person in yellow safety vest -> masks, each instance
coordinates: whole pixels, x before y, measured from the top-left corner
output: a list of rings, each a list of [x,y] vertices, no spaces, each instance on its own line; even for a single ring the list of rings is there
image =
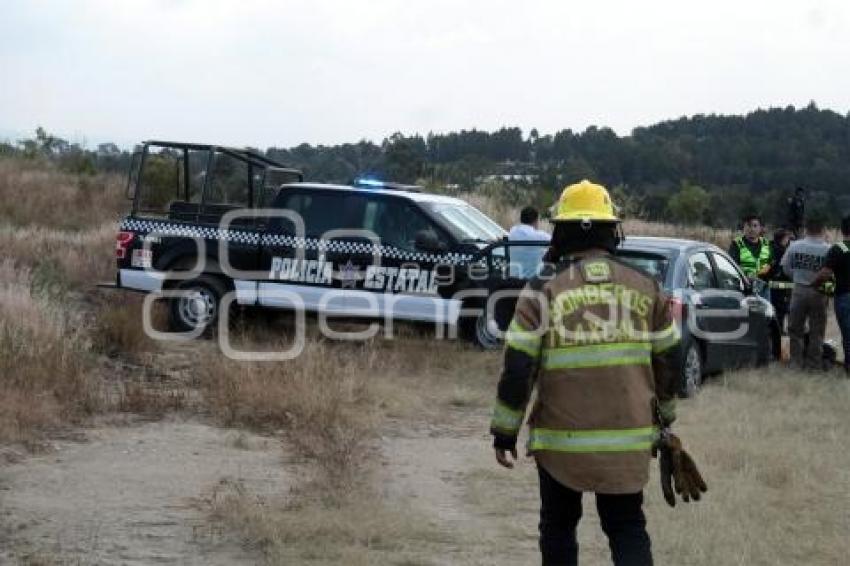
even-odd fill
[[[650,456],[659,447],[662,487],[669,504],[675,504],[670,477],[684,500],[698,499],[706,487],[693,462],[668,429],[675,418],[674,393],[678,377],[680,332],[672,317],[669,299],[653,277],[617,259],[613,254],[621,238],[618,221],[606,188],[586,180],[564,188],[553,219],[555,225],[545,268],[523,288],[506,335],[504,365],[490,427],[497,463],[511,469],[517,457],[516,445],[533,385],[538,393],[528,421],[530,428],[527,450],[536,460],[540,486],[540,547],[544,565],[577,565],[576,528],[582,513],[582,492],[594,492],[603,530],[607,535],[615,565],[652,565],[652,554],[643,511],[643,489],[648,480]]]
[[[772,258],[770,242],[762,236],[763,226],[761,219],[758,215],[751,214],[746,216],[742,219],[743,235],[736,237],[731,243],[728,253],[750,280],[756,293],[768,300],[770,299],[769,289],[764,281],[771,269],[771,262]]]

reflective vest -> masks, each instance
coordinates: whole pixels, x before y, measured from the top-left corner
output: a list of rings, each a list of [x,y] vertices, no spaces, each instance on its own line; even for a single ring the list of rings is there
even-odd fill
[[[650,450],[658,432],[654,411],[655,406],[667,423],[674,418],[674,402],[671,391],[678,376],[678,363],[672,363],[681,334],[673,319],[668,300],[654,279],[606,254],[588,254],[544,284],[533,296],[528,286],[517,302],[514,318],[506,335],[506,347],[525,354],[540,369],[536,376],[537,398],[528,421],[530,427],[528,448],[542,467],[561,483],[575,490],[602,493],[635,493],[647,483]],[[516,437],[523,422],[525,404],[512,405],[500,396],[494,408],[491,431]]]
[[[743,237],[737,237],[735,242],[739,249],[739,264],[742,270],[747,277],[753,278],[757,277],[762,267],[769,264],[771,260],[771,250],[769,242],[764,238],[759,238],[760,246],[758,257],[754,256],[745,242]]]

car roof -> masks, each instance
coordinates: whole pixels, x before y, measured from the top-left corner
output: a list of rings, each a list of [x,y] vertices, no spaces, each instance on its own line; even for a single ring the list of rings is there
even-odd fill
[[[676,253],[681,253],[697,249],[708,249],[714,251],[722,251],[718,247],[710,243],[695,240],[663,237],[641,236],[627,236],[619,248],[628,251],[638,251]]]
[[[282,186],[283,190],[299,188],[322,190],[329,190],[348,191],[367,194],[378,194],[387,195],[404,198],[416,202],[440,203],[469,206],[465,201],[452,197],[421,192],[407,191],[408,190],[377,187],[356,186],[324,183],[302,182],[299,183],[288,183]]]

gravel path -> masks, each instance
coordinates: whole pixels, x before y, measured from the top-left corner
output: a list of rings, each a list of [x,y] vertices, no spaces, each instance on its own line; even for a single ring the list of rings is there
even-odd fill
[[[213,532],[204,517],[202,498],[223,480],[243,482],[252,493],[269,494],[288,488],[289,482],[282,464],[280,444],[274,440],[242,432],[230,431],[191,421],[168,420],[125,426],[105,426],[88,431],[84,442],[61,441],[48,453],[24,459],[20,462],[0,468],[0,564],[127,564],[236,565],[256,563],[256,559],[234,542]]]

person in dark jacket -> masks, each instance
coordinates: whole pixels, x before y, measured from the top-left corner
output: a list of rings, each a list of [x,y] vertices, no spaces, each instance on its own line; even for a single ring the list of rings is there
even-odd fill
[[[805,189],[802,187],[797,187],[794,195],[788,199],[788,225],[792,230],[795,239],[802,237],[805,220]]]
[[[813,285],[820,286],[830,281],[834,282],[834,304],[835,314],[842,337],[844,356],[844,369],[850,377],[850,214],[842,219],[841,226],[842,240],[833,245],[829,250],[823,267],[816,277]]]
[[[771,302],[775,310],[776,324],[771,328],[772,350],[775,361],[780,361],[782,357],[781,337],[784,333],[785,325],[790,306],[791,294],[793,283],[781,268],[780,263],[792,239],[792,232],[786,229],[779,229],[774,232],[771,244],[771,269],[767,276]]]

